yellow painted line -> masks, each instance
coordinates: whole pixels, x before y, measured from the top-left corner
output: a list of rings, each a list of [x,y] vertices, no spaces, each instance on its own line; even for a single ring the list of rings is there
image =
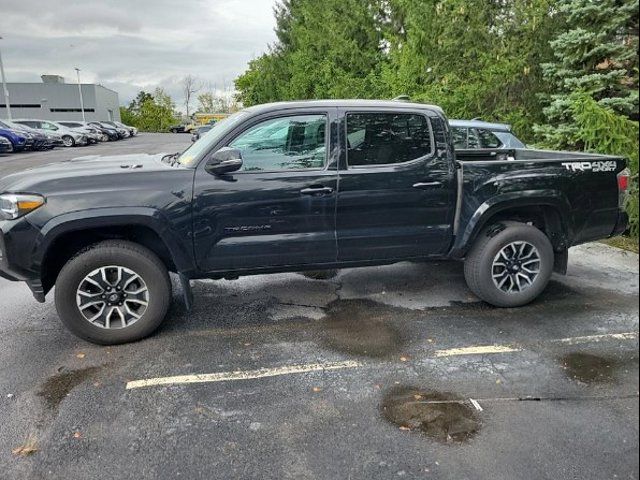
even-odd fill
[[[146,379],[131,381],[126,384],[126,389],[134,389],[154,386],[217,382],[246,380],[263,378],[294,374],[299,374],[313,372],[358,368],[364,364],[354,361],[345,361],[343,362],[321,363],[294,365],[270,368],[263,368],[245,371],[239,370],[235,371],[204,374],[196,374]]]
[[[588,343],[596,343],[607,340],[632,340],[638,338],[638,332],[624,332],[620,333],[616,333],[584,336],[572,337],[554,340],[551,342],[570,345],[574,345]]]
[[[476,355],[493,354],[518,352],[522,349],[511,346],[503,345],[486,345],[484,346],[474,346],[441,350],[435,351],[435,357],[444,357],[468,355]]]

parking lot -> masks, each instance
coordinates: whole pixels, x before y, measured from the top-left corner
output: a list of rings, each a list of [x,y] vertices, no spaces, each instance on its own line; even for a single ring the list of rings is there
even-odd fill
[[[195,308],[187,314],[179,285],[174,280],[174,305],[159,332],[142,342],[114,347],[101,347],[80,341],[60,325],[50,293],[45,304],[35,303],[26,285],[0,280],[0,419],[0,478],[8,478],[179,478],[367,479],[420,478],[569,479],[638,478],[638,255],[597,243],[571,249],[569,275],[555,276],[545,293],[531,305],[517,309],[495,309],[480,302],[466,289],[461,263],[403,264],[345,270],[326,280],[313,280],[296,273],[194,282]],[[189,145],[189,135],[142,134],[132,139],[90,147],[0,156],[0,175],[75,156],[175,152]]]

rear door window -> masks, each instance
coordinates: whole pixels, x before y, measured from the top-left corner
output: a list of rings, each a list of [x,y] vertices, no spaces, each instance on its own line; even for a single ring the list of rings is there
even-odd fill
[[[430,125],[426,117],[420,114],[402,113],[348,113],[346,123],[347,151],[347,159],[349,166],[383,165],[403,163],[418,159],[432,153],[433,145]]]
[[[502,146],[502,142],[490,131],[485,129],[477,129],[477,135],[479,139],[480,148],[487,148],[489,149],[494,148],[498,148]]]
[[[452,129],[452,133],[454,144],[455,149],[467,149],[467,140],[468,130],[467,128],[453,127]]]

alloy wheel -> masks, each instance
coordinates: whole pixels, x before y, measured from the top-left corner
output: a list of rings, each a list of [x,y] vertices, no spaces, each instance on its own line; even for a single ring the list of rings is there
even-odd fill
[[[494,284],[497,288],[507,293],[520,293],[531,287],[540,274],[540,266],[541,262],[540,255],[536,247],[530,243],[523,241],[515,241],[502,248],[494,258],[492,265],[492,276]]]
[[[141,276],[129,268],[118,266],[105,266],[94,270],[84,277],[77,288],[76,301],[79,311],[86,320],[97,327],[108,329],[117,329],[129,327],[142,317],[149,304],[149,292],[146,284]]]

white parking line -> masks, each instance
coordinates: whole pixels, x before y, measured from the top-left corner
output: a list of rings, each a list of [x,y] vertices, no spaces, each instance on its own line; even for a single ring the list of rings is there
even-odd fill
[[[204,374],[194,374],[146,379],[131,381],[126,384],[126,389],[132,389],[156,386],[246,380],[323,371],[346,369],[352,369],[367,366],[365,363],[356,361],[303,364],[243,371],[242,370]],[[518,352],[524,348],[511,345],[484,345],[438,350],[433,354],[437,358],[470,355],[500,354]],[[557,343],[565,345],[573,345],[587,343],[596,343],[607,340],[632,340],[638,338],[638,332],[622,332],[618,333],[562,338],[547,340],[546,343]],[[477,400],[471,402],[475,408],[481,407]]]
[[[343,361],[345,362],[322,363],[295,365],[271,368],[262,368],[257,370],[224,372],[205,374],[197,374],[155,378],[131,381],[126,384],[126,389],[131,389],[148,387],[153,386],[217,382],[239,380],[245,380],[321,371],[355,368],[362,366],[362,363],[354,361]]]
[[[595,335],[574,337],[552,340],[550,342],[566,344],[567,345],[574,345],[586,343],[597,343],[604,340],[630,340],[638,338],[638,332],[625,332],[623,333],[616,333]]]
[[[437,350],[435,353],[435,357],[446,357],[464,355],[477,355],[492,354],[518,352],[522,349],[506,345],[486,345],[484,346],[473,346],[441,350]]]

